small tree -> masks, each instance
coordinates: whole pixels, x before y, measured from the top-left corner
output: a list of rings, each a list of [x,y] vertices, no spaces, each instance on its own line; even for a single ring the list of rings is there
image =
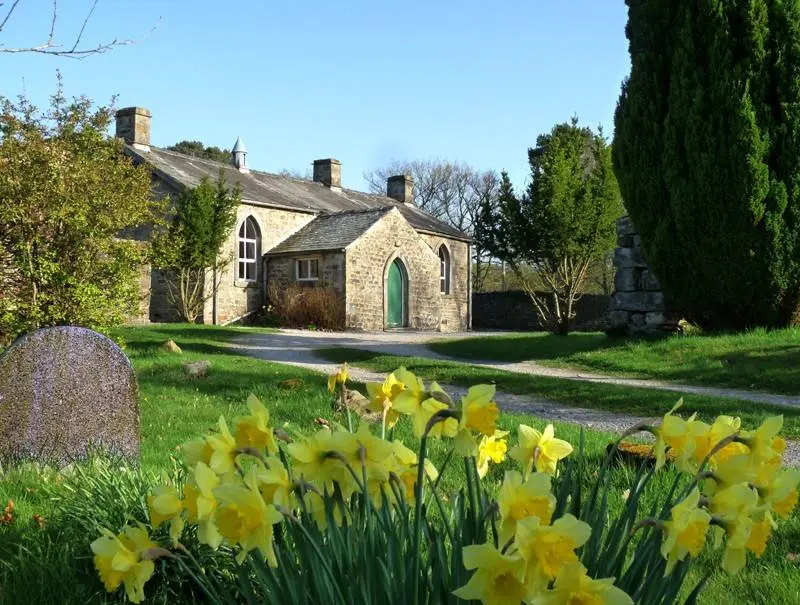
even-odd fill
[[[206,176],[196,188],[183,190],[177,201],[175,215],[168,230],[155,238],[153,261],[155,267],[172,272],[174,280],[167,280],[167,294],[170,304],[174,305],[182,319],[193,323],[202,312],[205,302],[216,294],[223,269],[231,262],[231,255],[221,254],[221,249],[236,222],[237,210],[241,200],[241,192],[238,183],[232,188],[227,186],[221,171],[215,184]],[[206,286],[210,277],[210,287]]]
[[[493,256],[507,263],[530,298],[543,324],[561,334],[569,333],[569,323],[575,314],[575,304],[585,291],[587,276],[592,263],[601,259],[614,246],[614,222],[623,212],[619,192],[612,170],[609,148],[601,132],[595,134],[588,128],[579,127],[576,117],[571,122],[557,125],[550,133],[537,138],[537,147],[529,150],[531,182],[522,198],[516,196],[507,174],[502,173],[499,198],[495,212],[485,205],[481,213],[481,225],[477,232],[482,243],[489,248]],[[547,291],[544,295],[538,288],[542,282]]]
[[[44,326],[70,323],[96,328],[117,324],[136,312],[141,295],[138,284],[139,268],[147,249],[146,243],[120,238],[122,232],[152,222],[161,212],[161,204],[150,197],[150,174],[145,168],[135,166],[122,153],[121,143],[105,134],[113,115],[112,107],[96,107],[85,97],[66,102],[59,86],[48,111],[41,112],[22,97],[16,102],[0,98],[0,339],[8,339],[21,332]]]

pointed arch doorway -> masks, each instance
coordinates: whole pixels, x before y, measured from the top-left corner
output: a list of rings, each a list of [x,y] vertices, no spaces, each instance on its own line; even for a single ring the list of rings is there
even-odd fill
[[[408,326],[408,274],[404,264],[398,257],[390,264],[386,278],[386,328],[401,328]]]

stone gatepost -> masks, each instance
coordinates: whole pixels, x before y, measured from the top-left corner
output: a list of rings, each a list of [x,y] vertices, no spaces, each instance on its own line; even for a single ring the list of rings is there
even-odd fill
[[[615,290],[611,298],[610,309],[610,326],[614,329],[624,329],[629,333],[655,332],[673,329],[675,322],[668,314],[665,307],[664,294],[656,277],[648,267],[645,261],[641,245],[641,238],[636,232],[630,217],[624,216],[617,220],[617,245],[613,261],[616,268]]]

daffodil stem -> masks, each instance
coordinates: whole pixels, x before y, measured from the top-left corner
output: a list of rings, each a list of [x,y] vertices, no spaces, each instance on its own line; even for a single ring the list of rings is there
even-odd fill
[[[386,421],[389,409],[387,405],[383,407],[382,418],[381,437],[384,441],[385,440],[386,428]]]

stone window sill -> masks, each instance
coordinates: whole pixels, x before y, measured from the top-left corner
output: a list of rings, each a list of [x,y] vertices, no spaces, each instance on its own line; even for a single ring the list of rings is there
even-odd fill
[[[259,288],[259,283],[254,281],[250,281],[237,279],[234,282],[234,286],[239,288],[248,289],[255,289]]]

